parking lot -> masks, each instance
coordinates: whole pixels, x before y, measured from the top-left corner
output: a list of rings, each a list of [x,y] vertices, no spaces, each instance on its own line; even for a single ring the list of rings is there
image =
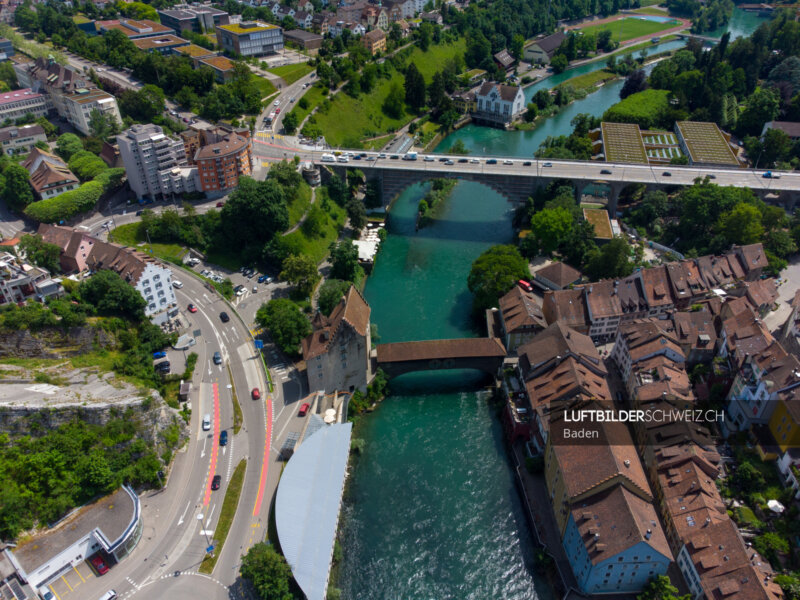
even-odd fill
[[[79,589],[82,585],[95,576],[94,572],[87,562],[82,561],[48,584],[49,588],[58,600],[76,600],[86,598]]]

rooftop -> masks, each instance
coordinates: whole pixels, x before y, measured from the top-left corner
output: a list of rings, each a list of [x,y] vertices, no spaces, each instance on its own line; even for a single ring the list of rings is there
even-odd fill
[[[274,29],[278,29],[278,26],[258,21],[252,22],[245,22],[234,24],[219,25],[217,28],[236,35],[241,35]]]
[[[26,88],[0,94],[0,106],[11,103],[40,98],[44,98],[44,95],[39,93],[33,92],[30,88]]]
[[[188,45],[191,43],[186,40],[171,34],[161,35],[133,40],[134,45],[141,50],[148,50],[157,48]]]
[[[213,56],[207,58],[201,59],[200,62],[220,71],[228,71],[234,69],[234,63],[226,57],[222,56]]]
[[[216,55],[216,52],[194,44],[191,44],[183,46],[174,49],[174,51],[195,58],[202,58]]]
[[[228,136],[220,142],[209,144],[198,149],[195,155],[195,161],[210,159],[221,158],[229,155],[238,153],[247,148],[249,140],[238,135],[233,134]]]
[[[676,123],[676,128],[683,139],[690,156],[690,161],[694,163],[711,163],[715,164],[739,166],[739,163],[728,142],[716,124],[709,122],[680,121]]]
[[[637,124],[602,122],[601,127],[605,158],[607,162],[641,164],[648,164],[648,158],[639,128]]]
[[[607,210],[603,209],[594,209],[584,208],[583,213],[584,219],[588,221],[593,227],[595,233],[595,237],[599,239],[613,239],[613,233]]]
[[[563,262],[556,262],[537,270],[533,275],[542,277],[562,288],[564,288],[573,283],[577,282],[582,276],[581,272]]]

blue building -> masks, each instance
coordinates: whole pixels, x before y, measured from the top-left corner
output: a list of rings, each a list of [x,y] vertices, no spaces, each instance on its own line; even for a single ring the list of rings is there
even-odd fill
[[[564,534],[563,545],[581,591],[587,594],[622,593],[639,593],[651,578],[665,574],[673,558],[653,504],[634,494],[620,484],[610,489],[602,491],[572,505]]]
[[[0,38],[0,62],[7,60],[16,53],[15,52],[11,41],[5,38]]]

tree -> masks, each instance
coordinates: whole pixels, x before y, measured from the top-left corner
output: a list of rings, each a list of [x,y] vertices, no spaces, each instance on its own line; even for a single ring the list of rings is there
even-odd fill
[[[269,331],[272,339],[285,354],[292,356],[299,356],[301,340],[311,333],[311,325],[308,319],[296,304],[287,298],[276,298],[261,306],[256,313],[256,322]]]
[[[46,269],[51,275],[60,272],[60,248],[58,245],[47,243],[39,235],[22,235],[19,246],[24,253],[28,261],[39,267]]]
[[[360,231],[366,225],[367,221],[366,213],[364,203],[359,199],[355,197],[352,197],[346,202],[345,207],[351,226],[354,230]]]
[[[527,262],[515,247],[510,245],[496,245],[483,252],[473,263],[468,278],[468,288],[474,294],[473,306],[476,311],[481,311],[496,305],[498,298],[509,291],[516,281],[530,277],[530,274]]]
[[[291,569],[282,556],[270,544],[259,542],[250,548],[247,553],[242,559],[240,570],[242,577],[250,581],[261,600],[292,600],[293,596],[290,590],[289,584],[292,576]]]
[[[89,122],[88,122],[90,130],[93,135],[101,140],[105,140],[119,131],[119,124],[113,114],[102,112],[97,109],[92,109],[90,113]]]
[[[553,104],[553,99],[551,95],[548,90],[544,89],[540,89],[534,95],[532,99],[540,110],[545,109],[549,107]]]
[[[737,128],[741,135],[759,135],[761,132],[765,123],[775,119],[779,113],[780,107],[780,101],[777,92],[772,88],[758,88],[750,95],[746,101],[746,107],[739,117],[737,124]]]
[[[127,90],[120,96],[120,108],[123,113],[140,122],[151,122],[158,115],[162,114],[165,109],[165,95],[163,90],[158,86],[151,84],[147,84],[137,91]]]
[[[622,88],[620,91],[620,98],[624,99],[633,94],[643,91],[647,86],[647,76],[643,69],[640,69],[633,71],[628,75]]]
[[[291,255],[283,261],[283,268],[280,274],[280,278],[285,280],[294,285],[299,293],[305,298],[309,297],[320,277],[316,264],[312,257],[303,254],[301,255]]]
[[[70,133],[60,135],[56,142],[56,153],[66,161],[70,159],[73,154],[84,149],[80,139],[77,135]]]
[[[234,247],[249,244],[266,242],[277,232],[285,230],[289,224],[288,209],[283,189],[278,182],[272,179],[257,181],[249,177],[241,177],[237,189],[230,195],[221,212],[223,230]]]
[[[398,119],[402,117],[404,113],[403,100],[405,96],[403,87],[402,87],[399,82],[394,81],[391,86],[388,94],[382,104],[382,111],[388,116],[392,118]]]
[[[433,25],[428,22],[423,22],[418,29],[418,44],[420,48],[423,52],[427,51],[430,45],[433,34]]]
[[[318,305],[319,309],[324,315],[329,316],[333,310],[340,301],[343,296],[345,296],[352,284],[348,281],[344,281],[337,279],[327,279],[321,286],[318,299]]]
[[[527,122],[533,122],[536,118],[538,114],[538,109],[536,103],[532,102],[527,104],[527,109],[524,115],[524,120]]]
[[[633,270],[633,264],[630,259],[630,247],[623,237],[615,237],[603,246],[589,258],[586,270],[592,279],[598,280],[600,279],[624,277],[631,274]]]
[[[431,83],[428,87],[428,95],[430,107],[438,109],[446,97],[446,91],[444,81],[444,77],[441,72],[438,72],[433,75]]]
[[[286,134],[290,135],[294,134],[299,124],[299,118],[297,114],[292,110],[284,115],[283,122],[282,120],[284,131]]]
[[[27,170],[19,164],[12,162],[3,172],[3,176],[5,180],[5,184],[2,190],[2,195],[9,209],[16,211],[22,211],[35,200],[29,180],[29,174]]]
[[[690,600],[691,595],[678,596],[679,591],[671,582],[668,576],[664,575],[660,575],[651,579],[641,593],[637,596],[637,600]]]
[[[405,95],[405,100],[407,104],[416,110],[420,110],[425,104],[425,99],[426,91],[424,79],[413,61],[406,70],[404,83]]]
[[[721,216],[717,224],[717,229],[729,243],[740,245],[752,244],[761,241],[764,231],[761,221],[761,214],[757,207],[750,204],[741,203]]]
[[[145,300],[134,287],[125,281],[115,272],[111,270],[101,270],[80,284],[78,291],[81,298],[95,307],[98,314],[106,316],[119,316],[128,318],[137,322],[144,318]]]
[[[448,151],[450,154],[461,155],[468,155],[470,152],[463,141],[462,139],[457,139]]]
[[[568,61],[566,57],[562,54],[556,54],[551,60],[550,64],[555,74],[558,74],[562,72],[566,69],[568,65]]]
[[[342,240],[341,242],[333,243],[330,248],[331,277],[338,279],[350,281],[357,281],[360,277],[360,273],[361,269],[358,263],[358,251],[355,245],[349,240]]]
[[[491,66],[492,62],[492,47],[489,41],[480,30],[474,29],[467,33],[466,40],[466,48],[464,58],[466,66],[470,68],[483,68]]]
[[[509,50],[513,57],[517,59],[518,61],[522,59],[525,41],[525,37],[520,34],[515,34],[512,38],[511,44]]]
[[[535,213],[531,221],[531,235],[534,239],[540,252],[545,255],[549,255],[559,247],[572,230],[573,222],[572,214],[565,208],[560,207],[556,208],[547,208]]]

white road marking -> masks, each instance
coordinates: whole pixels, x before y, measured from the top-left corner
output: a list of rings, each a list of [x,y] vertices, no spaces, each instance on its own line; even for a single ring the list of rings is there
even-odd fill
[[[189,508],[191,504],[191,501],[189,501],[186,508],[180,517],[180,518],[178,522],[179,527],[184,521],[184,517]]]
[[[203,434],[201,429],[201,434],[203,437],[203,448],[201,452],[201,457],[202,459],[205,455],[205,451],[206,443],[208,439],[208,436]]]

